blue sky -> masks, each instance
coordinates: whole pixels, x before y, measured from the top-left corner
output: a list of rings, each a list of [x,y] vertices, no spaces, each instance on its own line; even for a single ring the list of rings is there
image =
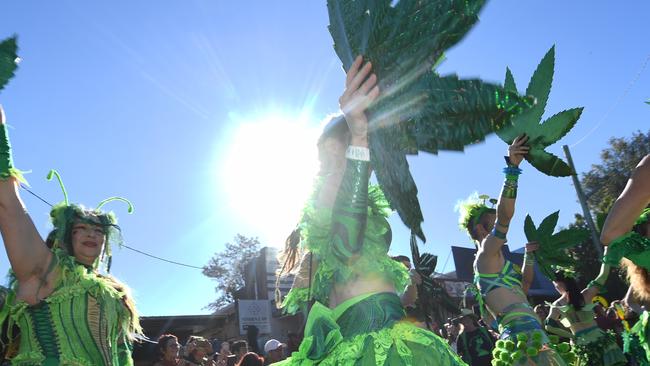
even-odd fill
[[[135,202],[136,213],[128,216],[118,202],[110,205],[118,215],[128,245],[163,257],[200,266],[237,233],[259,237],[264,245],[278,245],[297,220],[297,211],[313,171],[311,139],[325,115],[336,112],[345,77],[331,45],[325,1],[175,1],[47,2],[7,0],[0,2],[0,39],[18,33],[22,60],[17,76],[0,95],[10,125],[16,165],[33,173],[27,176],[34,190],[52,202],[63,199],[56,184],[44,181],[49,168],[60,170],[72,200],[92,206],[107,196],[121,195]],[[450,52],[440,71],[501,82],[509,65],[521,90],[550,46],[556,44],[556,72],[546,116],[580,105],[586,108],[576,127],[550,151],[562,156],[561,144],[570,144],[578,170],[583,172],[597,161],[609,138],[649,129],[650,108],[642,102],[650,97],[650,65],[642,69],[650,55],[647,1],[529,1],[501,0],[489,2],[472,32]],[[438,156],[422,155],[411,160],[425,216],[424,230],[429,240],[422,250],[438,254],[441,269],[453,245],[471,246],[465,234],[457,229],[456,202],[474,191],[496,195],[501,187],[504,144],[494,136],[467,149],[466,153],[442,153]],[[115,251],[113,273],[132,287],[143,315],[207,313],[205,306],[214,297],[213,284],[197,270],[173,266],[124,249]],[[509,236],[512,247],[523,245],[522,220],[527,212],[537,220],[560,208],[560,224],[568,224],[579,209],[570,179],[545,177],[524,162],[516,216]],[[23,192],[24,200],[40,232],[48,232],[48,207]],[[395,214],[393,253],[408,253],[408,233]],[[4,251],[0,255],[0,272],[9,268]],[[453,270],[451,258],[444,270]]]

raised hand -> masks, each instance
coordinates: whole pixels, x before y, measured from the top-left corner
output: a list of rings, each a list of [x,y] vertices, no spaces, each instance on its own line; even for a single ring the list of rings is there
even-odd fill
[[[340,107],[344,115],[351,133],[352,141],[353,145],[367,146],[368,120],[365,114],[366,110],[379,95],[379,88],[377,85],[377,78],[375,74],[370,74],[372,67],[371,63],[367,62],[362,67],[363,58],[358,56],[348,71],[346,78],[346,88],[339,99]]]
[[[525,135],[518,136],[508,148],[508,156],[510,163],[516,166],[520,166],[519,165],[529,151],[530,147],[526,145],[529,138]]]

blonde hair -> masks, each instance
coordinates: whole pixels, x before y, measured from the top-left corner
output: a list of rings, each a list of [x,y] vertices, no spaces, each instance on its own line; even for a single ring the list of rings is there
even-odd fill
[[[634,293],[638,299],[646,301],[650,300],[650,274],[645,268],[638,266],[628,259],[624,258],[621,261],[621,266],[626,270],[627,278],[632,288]]]

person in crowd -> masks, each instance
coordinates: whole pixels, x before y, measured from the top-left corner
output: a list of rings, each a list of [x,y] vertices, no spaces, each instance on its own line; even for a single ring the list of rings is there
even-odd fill
[[[237,366],[263,366],[264,364],[264,358],[261,357],[257,354],[253,352],[249,352],[244,355],[243,355],[241,359],[236,365]]]
[[[253,325],[249,326],[248,326],[246,330],[247,334],[247,338],[248,350],[257,354],[261,354],[262,350],[260,349],[258,337],[259,335],[259,328]]]
[[[457,319],[450,319],[444,324],[446,335],[446,339],[450,346],[453,351],[457,353],[457,338],[460,331],[460,324]]]
[[[578,355],[580,365],[607,366],[621,366],[627,364],[627,360],[617,344],[615,335],[605,332],[599,328],[594,319],[594,310],[595,304],[591,301],[603,288],[610,272],[610,266],[604,263],[597,278],[591,281],[585,289],[580,291],[573,271],[564,269],[556,271],[553,283],[556,289],[562,296],[554,302],[548,316],[549,320],[559,321],[571,331],[575,350]],[[550,332],[554,332],[563,337],[567,335],[563,332],[559,334],[555,327],[551,327],[549,322],[546,329]]]
[[[537,243],[527,243],[526,248],[523,270],[505,258],[502,251],[503,246],[506,242],[511,220],[514,214],[517,193],[518,179],[522,171],[519,166],[530,149],[527,145],[528,137],[523,135],[516,138],[510,146],[506,157],[505,180],[496,208],[490,208],[477,197],[472,197],[460,205],[460,225],[475,242],[478,248],[474,265],[474,285],[478,290],[477,299],[481,307],[482,318],[495,318],[500,333],[499,338],[504,341],[496,345],[503,345],[520,342],[527,342],[526,352],[512,352],[502,347],[495,347],[494,356],[504,362],[537,365],[565,365],[565,362],[553,348],[549,347],[550,341],[532,307],[528,302],[526,295],[534,276],[534,252],[537,248]],[[491,314],[485,316],[483,308]]]
[[[297,229],[289,237],[281,260],[283,264],[280,274],[297,269],[293,287],[284,301],[277,301],[288,313],[293,313],[315,301],[309,312],[304,338],[298,351],[277,365],[325,365],[358,363],[368,365],[404,365],[416,362],[423,365],[463,365],[462,361],[439,336],[404,321],[405,313],[399,296],[412,281],[404,265],[393,260],[387,254],[390,247],[391,231],[386,217],[389,212],[389,204],[378,187],[369,188],[369,179],[371,171],[368,140],[368,118],[364,112],[379,95],[376,76],[371,73],[371,65],[358,56],[347,73],[345,90],[340,99],[343,115],[332,118],[317,143],[321,165],[314,193],[307,205]]]
[[[5,249],[11,266],[10,285],[12,292],[10,301],[6,301],[1,311],[0,323],[8,321],[8,330],[16,324],[21,334],[16,355],[12,359],[12,365],[57,365],[62,364],[95,365],[132,365],[131,347],[135,337],[142,334],[135,305],[128,287],[110,275],[111,245],[121,243],[121,235],[115,215],[99,210],[110,199],[101,202],[95,210],[67,202],[67,194],[64,190],[65,201],[53,207],[49,215],[54,228],[49,235],[49,247],[41,237],[22,202],[19,194],[22,175],[13,165],[12,152],[3,110],[0,106],[0,229]]]
[[[392,256],[391,258],[396,261],[402,263],[409,272],[411,278],[411,282],[408,286],[405,292],[402,294],[401,299],[402,304],[405,308],[412,307],[416,307],[417,297],[418,297],[417,286],[421,284],[422,282],[421,276],[413,269],[410,259],[406,256],[402,255]]]
[[[603,226],[600,237],[602,244],[608,247],[608,255],[604,256],[603,261],[608,264],[614,266],[621,265],[625,270],[634,295],[640,301],[650,301],[650,210],[649,206],[650,202],[650,155],[646,155],[635,168],[623,191],[614,203]],[[638,322],[629,332],[634,338],[639,340],[642,346],[646,351],[646,359],[650,360],[650,313],[643,311]]]
[[[249,352],[248,343],[244,340],[240,340],[233,343],[231,347],[232,354],[228,358],[228,366],[233,366],[240,362],[244,355]]]
[[[471,366],[490,366],[492,359],[492,351],[495,344],[495,340],[486,328],[478,325],[478,317],[469,309],[461,309],[461,314],[456,320],[460,323],[460,331],[458,334],[456,342],[458,353],[467,364]]]
[[[270,339],[265,343],[264,348],[265,355],[264,362],[265,365],[269,365],[273,363],[281,361],[285,359],[284,351],[286,347],[286,344],[282,343],[275,339]]]
[[[198,365],[203,366],[216,366],[216,363],[209,357],[213,352],[211,343],[205,338],[198,336],[190,336],[185,347],[185,355],[181,364],[183,366],[194,366]]]
[[[157,338],[157,343],[155,349],[156,361],[152,366],[178,366],[181,362],[179,355],[180,345],[176,336],[171,334],[164,334]]]
[[[301,342],[301,340],[298,334],[294,332],[288,332],[287,335],[287,354],[292,354],[292,353],[297,351],[299,346]]]
[[[219,352],[214,355],[213,360],[215,361],[216,365],[217,366],[227,366],[228,364],[228,358],[232,355],[230,351],[230,343],[226,341],[222,342],[221,343]]]
[[[549,311],[549,306],[545,304],[539,304],[534,307],[534,311],[537,315],[540,320],[543,321],[548,317]]]

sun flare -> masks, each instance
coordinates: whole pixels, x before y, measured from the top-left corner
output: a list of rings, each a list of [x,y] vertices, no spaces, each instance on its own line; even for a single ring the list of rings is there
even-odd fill
[[[321,128],[307,117],[268,113],[253,118],[237,117],[237,123],[224,156],[224,161],[218,179],[227,199],[230,210],[244,221],[264,240],[263,245],[281,246],[286,236],[296,225],[302,208],[311,191],[314,177],[318,169],[316,142]]]

